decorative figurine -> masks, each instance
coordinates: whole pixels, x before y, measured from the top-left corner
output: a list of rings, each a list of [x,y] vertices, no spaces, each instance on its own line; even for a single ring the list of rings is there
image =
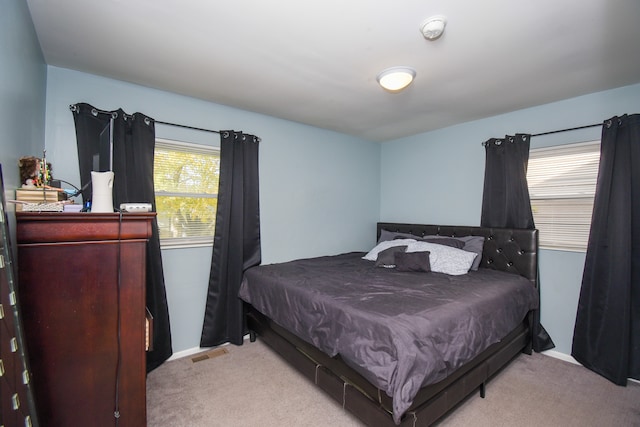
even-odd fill
[[[51,172],[52,168],[50,163],[47,163],[43,151],[43,157],[39,158],[34,156],[25,156],[20,158],[18,162],[20,173],[20,180],[23,188],[30,189],[40,188],[48,184],[51,180]]]

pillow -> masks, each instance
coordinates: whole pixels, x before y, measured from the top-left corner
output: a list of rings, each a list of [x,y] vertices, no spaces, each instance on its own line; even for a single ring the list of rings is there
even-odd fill
[[[371,261],[376,261],[379,253],[384,250],[390,248],[390,247],[407,245],[411,243],[416,241],[412,239],[401,239],[397,240],[391,240],[382,242],[378,244],[362,258]]]
[[[431,272],[430,259],[430,251],[423,251],[421,252],[399,252],[395,254],[395,258],[396,270],[407,272]]]
[[[416,240],[421,238],[425,236],[419,236],[408,233],[393,232],[388,230],[382,229],[380,234],[380,238],[378,239],[378,243],[391,240],[398,239],[412,239]]]
[[[472,235],[461,237],[453,237],[434,235],[428,235],[418,240],[436,239],[441,240],[445,240],[453,239],[458,241],[463,242],[464,246],[460,249],[470,252],[476,253],[477,255],[470,269],[474,271],[478,269],[482,258],[483,248],[485,238],[482,236],[472,236]]]
[[[477,255],[474,253],[455,248],[442,245],[425,242],[416,242],[409,243],[406,252],[421,252],[430,251],[430,257],[431,271],[443,273],[451,275],[462,275],[467,273],[471,267]]]
[[[375,262],[375,266],[379,267],[392,268],[396,267],[395,261],[395,257],[396,253],[404,253],[408,245],[404,245],[402,246],[397,246],[391,247],[382,251],[378,253],[377,259]]]
[[[465,236],[457,238],[465,243],[464,247],[462,249],[466,251],[472,252],[477,254],[472,265],[471,270],[478,270],[482,257],[483,251],[483,247],[485,239],[483,236]]]
[[[425,242],[448,246],[460,249],[464,248],[465,244],[463,241],[455,238],[449,238],[445,237],[439,238],[432,238],[428,237],[415,240]]]

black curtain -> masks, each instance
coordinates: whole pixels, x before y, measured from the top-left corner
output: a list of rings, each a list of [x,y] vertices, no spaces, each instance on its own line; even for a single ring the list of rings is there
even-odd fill
[[[583,365],[619,385],[626,385],[627,378],[640,379],[640,114],[615,117],[604,121],[601,142],[601,153],[591,227],[573,338],[572,356]]]
[[[481,226],[486,227],[535,229],[526,177],[529,157],[530,140],[531,136],[527,134],[517,134],[513,136],[508,135],[503,138],[493,138],[485,142],[486,156],[484,185],[481,218]],[[538,352],[554,348],[554,344],[547,332],[540,323],[540,309],[534,311],[532,322],[532,345],[534,350]],[[540,288],[538,271],[538,292]]]
[[[221,131],[220,173],[216,222],[208,291],[200,347],[209,347],[228,342],[238,345],[242,344],[246,329],[244,306],[242,301],[237,297],[244,270],[261,263],[259,199],[258,159],[259,139],[255,136],[232,131]]]
[[[154,212],[156,208],[153,177],[154,165],[155,128],[153,119],[139,113],[128,115],[122,110],[104,112],[84,102],[72,106],[75,123],[81,183],[82,187],[88,185],[82,194],[85,200],[91,196],[91,172],[93,165],[93,153],[97,152],[100,132],[114,119],[113,146],[113,161],[114,183],[113,187],[114,207],[119,207],[121,203],[134,202],[142,202],[151,203]],[[153,351],[147,352],[147,372],[152,371],[172,355],[171,337],[157,221],[153,219],[152,234],[147,246],[146,287],[146,304],[154,318],[153,339]]]

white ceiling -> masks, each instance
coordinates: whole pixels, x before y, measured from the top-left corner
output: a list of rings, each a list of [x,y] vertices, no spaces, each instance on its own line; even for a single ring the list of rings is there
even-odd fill
[[[385,141],[553,101],[640,82],[640,1],[636,0],[305,0],[212,0],[27,0],[47,64],[143,85],[374,140]],[[417,69],[416,81],[406,90],[394,95],[378,87],[375,77],[382,69],[403,64]],[[445,34],[437,41],[427,41],[418,30],[423,20],[439,13],[448,18]]]

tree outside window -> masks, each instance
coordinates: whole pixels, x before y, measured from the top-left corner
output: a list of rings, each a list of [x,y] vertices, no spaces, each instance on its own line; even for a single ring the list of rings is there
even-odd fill
[[[162,246],[196,246],[212,244],[215,229],[220,165],[219,148],[159,139],[156,142],[154,164],[154,180],[157,217],[161,242]]]

